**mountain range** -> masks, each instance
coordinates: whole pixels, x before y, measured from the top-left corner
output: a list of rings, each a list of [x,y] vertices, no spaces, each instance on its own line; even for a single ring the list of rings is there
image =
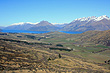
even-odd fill
[[[97,17],[93,16],[91,17],[87,17],[79,18],[74,20],[63,28],[62,30],[65,31],[84,31],[97,30],[101,31],[108,30],[110,29],[110,18],[108,16],[104,15],[103,16]]]
[[[104,15],[99,17],[94,16],[90,17],[85,17],[76,19],[69,23],[59,24],[54,24],[50,23],[47,21],[42,21],[39,23],[34,24],[36,23],[20,23],[14,24],[4,28],[6,30],[23,30],[38,31],[81,31],[81,32],[93,30],[103,31],[106,30],[110,30],[110,18],[108,16]]]

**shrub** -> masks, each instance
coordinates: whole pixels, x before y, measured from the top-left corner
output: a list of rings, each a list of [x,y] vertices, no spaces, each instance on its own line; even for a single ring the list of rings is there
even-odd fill
[[[56,46],[63,47],[63,45],[61,44],[56,44]]]
[[[61,58],[61,55],[59,53],[59,58]]]
[[[52,59],[48,58],[48,61]]]

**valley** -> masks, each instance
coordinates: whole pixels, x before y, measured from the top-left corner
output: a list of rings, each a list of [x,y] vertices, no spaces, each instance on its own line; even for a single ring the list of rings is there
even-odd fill
[[[14,73],[12,72],[19,73],[25,73],[23,72],[30,73],[66,73],[90,73],[109,73],[110,71],[110,65],[108,61],[110,60],[110,55],[109,38],[110,30],[106,30],[108,31],[88,31],[81,34],[68,34],[60,32],[50,32],[41,34],[23,33],[0,33],[0,72],[2,73],[6,72],[7,73]]]
[[[110,73],[110,0],[0,0],[0,73]]]

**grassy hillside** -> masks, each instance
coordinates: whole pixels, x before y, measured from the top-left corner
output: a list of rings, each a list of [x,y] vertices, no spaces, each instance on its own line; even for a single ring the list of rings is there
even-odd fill
[[[110,46],[110,30],[106,30],[108,31],[89,31],[82,34],[80,34],[80,41],[85,42],[85,41],[88,42],[94,42],[95,44],[99,44],[107,46]]]
[[[24,73],[22,72],[29,73],[27,72],[33,73],[37,72],[38,73],[56,73],[54,72],[63,73],[73,73],[71,72],[80,73],[109,73],[110,71],[110,65],[104,62],[105,61],[110,59],[110,51],[108,46],[105,46],[102,44],[95,45],[93,41],[88,44],[87,45],[88,40],[83,41],[84,36],[86,37],[95,33],[99,34],[101,33],[97,32],[90,32],[91,34],[87,34],[90,33],[88,32],[81,34],[67,34],[59,32],[52,32],[43,34],[39,34],[15,33],[0,33],[0,72],[2,73],[6,72],[7,73],[14,73],[12,72],[19,73]],[[52,50],[50,48],[57,48]],[[78,41],[82,40],[81,41],[81,42]],[[72,51],[67,51],[70,50]],[[60,55],[61,57],[58,56]],[[94,36],[96,36],[95,34]],[[66,50],[63,50],[64,49]]]

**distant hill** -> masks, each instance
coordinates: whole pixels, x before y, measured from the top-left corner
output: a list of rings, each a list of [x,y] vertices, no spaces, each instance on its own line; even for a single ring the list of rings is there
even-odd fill
[[[67,23],[63,23],[61,24],[56,24],[54,25],[60,28],[64,28],[63,27],[69,24]]]
[[[41,22],[28,29],[28,30],[35,31],[56,31],[60,28],[52,24],[47,21],[41,21]]]
[[[16,23],[14,24],[9,26],[3,29],[8,30],[26,30],[35,25],[32,24],[30,23]]]
[[[105,30],[107,31],[88,31],[84,33],[80,34],[79,35],[80,40],[78,41],[83,42],[85,43],[86,42],[94,42],[96,44],[100,44],[108,46],[110,46],[110,30]]]
[[[0,26],[0,29],[4,29],[6,27]]]
[[[93,17],[88,17],[80,18],[76,19],[67,25],[61,30],[63,31],[84,31],[97,30],[101,31],[108,30],[110,29],[110,18],[108,16],[104,15],[99,17],[91,16]]]

